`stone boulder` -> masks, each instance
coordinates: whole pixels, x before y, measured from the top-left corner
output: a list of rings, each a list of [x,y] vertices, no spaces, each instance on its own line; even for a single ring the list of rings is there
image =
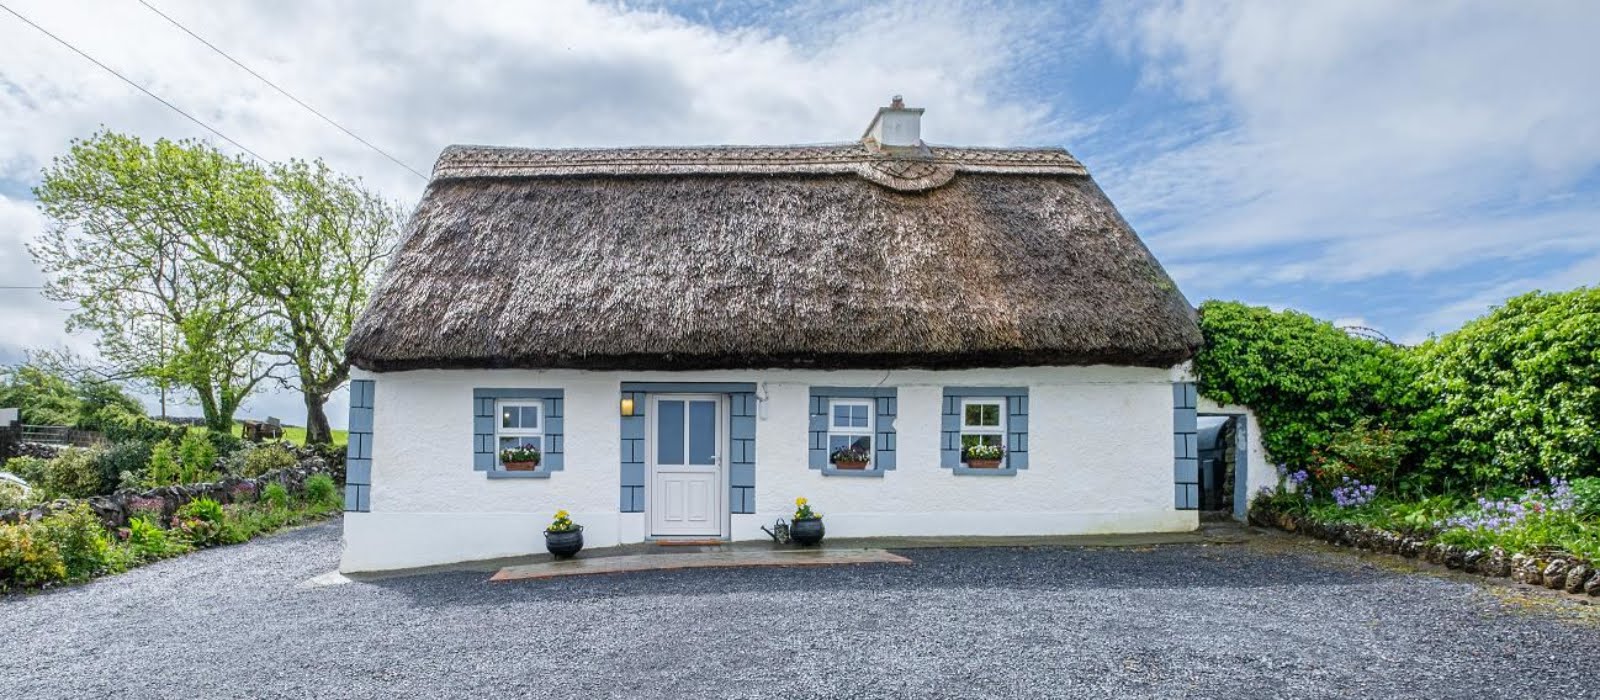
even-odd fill
[[[1542,584],[1551,589],[1559,589],[1564,586],[1566,574],[1570,566],[1567,561],[1560,559],[1554,559],[1548,562],[1542,571]]]
[[[1594,570],[1583,564],[1579,563],[1568,569],[1563,589],[1569,593],[1581,593],[1590,579],[1594,577]]]

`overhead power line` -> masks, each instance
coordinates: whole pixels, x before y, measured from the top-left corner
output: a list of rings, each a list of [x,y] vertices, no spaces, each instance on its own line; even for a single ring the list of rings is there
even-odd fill
[[[144,6],[193,38],[308,111],[370,149],[426,181],[429,177],[358,135],[258,73],[168,15],[145,0],[137,0]]]
[[[0,8],[106,71],[131,86],[196,124],[262,162],[269,164],[268,160],[216,128],[183,110],[172,103],[135,82],[72,44],[46,29],[4,4],[0,4]]]

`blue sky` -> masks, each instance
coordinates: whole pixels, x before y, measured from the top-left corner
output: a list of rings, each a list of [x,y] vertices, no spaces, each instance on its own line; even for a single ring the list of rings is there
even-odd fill
[[[856,138],[875,109],[895,93],[926,109],[924,137],[938,144],[1065,146],[1083,161],[1194,303],[1217,297],[1298,309],[1344,323],[1373,326],[1403,342],[1450,330],[1507,297],[1534,289],[1565,289],[1600,281],[1600,96],[1592,73],[1600,58],[1600,2],[1239,2],[1207,0],[1128,3],[894,2],[393,3],[376,1],[326,4],[151,2],[302,98],[422,171],[451,142],[539,146],[834,142]],[[307,114],[136,3],[21,0],[7,4],[270,158],[321,157],[410,208],[422,182]],[[201,130],[8,16],[0,14],[0,45],[11,47],[0,71],[0,285],[35,284],[39,279],[23,246],[44,227],[27,194],[41,166],[75,138],[103,126],[149,137],[205,137]],[[26,348],[62,346],[92,351],[92,339],[67,335],[64,310],[27,292],[0,291],[0,359],[16,359]],[[246,413],[300,417],[295,396],[266,394],[246,405]]]

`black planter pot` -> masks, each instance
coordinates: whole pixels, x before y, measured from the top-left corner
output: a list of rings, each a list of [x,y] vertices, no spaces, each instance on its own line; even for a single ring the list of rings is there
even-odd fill
[[[582,526],[578,526],[575,530],[563,532],[557,532],[545,531],[546,546],[551,555],[559,559],[570,558],[583,548]]]
[[[825,528],[821,518],[811,518],[807,519],[797,519],[792,522],[790,530],[790,537],[792,542],[801,546],[812,546],[821,542],[825,534]]]

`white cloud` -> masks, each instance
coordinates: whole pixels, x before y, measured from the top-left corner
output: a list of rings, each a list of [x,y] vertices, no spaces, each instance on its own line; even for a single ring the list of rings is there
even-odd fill
[[[1135,13],[1120,5],[1105,17],[1101,29],[1143,63],[1146,87],[1179,95],[1201,113],[1195,120],[1171,124],[1174,149],[1128,154],[1108,173],[1120,204],[1147,228],[1156,249],[1183,260],[1271,251],[1279,257],[1278,281],[1351,281],[1393,274],[1422,275],[1495,259],[1600,247],[1600,205],[1591,197],[1571,196],[1600,163],[1600,91],[1593,90],[1593,66],[1600,65],[1600,4],[1585,2],[1494,3],[1231,2],[1209,1],[1169,2]],[[1290,246],[1296,261],[1281,261]]]

